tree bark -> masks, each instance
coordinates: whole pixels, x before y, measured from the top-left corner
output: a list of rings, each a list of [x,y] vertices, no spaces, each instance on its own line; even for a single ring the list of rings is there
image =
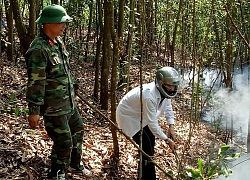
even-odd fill
[[[101,0],[97,0],[97,6],[96,10],[97,14],[96,16],[98,17],[97,24],[99,24],[99,29],[97,26],[97,44],[95,60],[94,66],[96,67],[95,70],[95,75],[94,92],[94,96],[95,100],[98,100],[99,98],[98,94],[99,92],[99,80],[100,74],[99,76],[100,70],[100,55],[101,49],[103,38],[103,29],[104,29],[102,20],[103,18],[102,13],[102,9],[103,9],[101,4]],[[99,38],[98,36],[98,32],[100,32]]]
[[[8,35],[8,42],[10,42],[10,43],[7,47],[7,57],[8,61],[12,61],[14,60],[13,56],[14,58],[14,47],[15,45],[13,35],[14,37],[13,32],[14,27],[13,18],[13,13],[12,13],[13,11],[12,4],[8,4],[10,3],[6,0],[3,2],[5,3],[6,13],[7,22],[8,32],[7,31]]]
[[[182,8],[183,0],[180,0],[179,5],[178,11],[177,14],[176,21],[174,27],[172,42],[170,47],[171,61],[170,66],[174,67],[175,61],[174,55],[175,47],[177,33],[177,29],[179,25],[180,15],[180,14],[182,10]]]
[[[130,71],[131,57],[132,51],[133,51],[131,47],[132,47],[132,43],[134,34],[135,16],[135,9],[134,11],[135,5],[135,0],[130,0],[130,9],[129,22],[128,41],[127,39],[126,54],[127,54],[126,61],[127,62],[125,68],[124,66],[124,70],[126,73],[126,77],[125,81],[127,85],[126,88],[126,92],[130,91],[129,90],[130,84]]]
[[[28,34],[26,31],[25,23],[22,17],[20,9],[20,5],[18,0],[10,0],[10,2],[13,8],[13,18],[15,21],[15,26],[17,30],[18,36],[20,40],[20,49],[23,56],[28,49],[30,44],[34,38],[34,34]],[[34,0],[31,2],[36,1]],[[32,3],[33,4],[36,2]]]
[[[85,53],[85,58],[84,58],[86,62],[88,56],[89,50],[89,44],[91,32],[92,26],[93,11],[93,0],[91,0],[91,2],[89,4],[90,13],[89,16],[88,31],[87,36],[86,48]]]
[[[51,3],[54,4],[58,4],[58,0],[51,0]]]
[[[118,41],[117,34],[115,30],[114,23],[114,4],[113,0],[112,0],[107,1],[107,2],[110,18],[109,17],[110,32],[113,45],[113,59],[112,63],[111,82],[110,96],[111,104],[111,118],[112,122],[116,122],[116,96],[117,76],[117,68],[119,55],[118,54]],[[111,125],[111,130],[113,141],[114,154],[113,159],[114,171],[112,171],[112,174],[114,178],[118,173],[119,155],[119,148],[118,143],[117,130],[113,123],[109,125]]]
[[[100,100],[101,108],[105,110],[108,110],[109,91],[109,87],[108,82],[110,71],[109,73],[110,65],[110,35],[109,28],[110,24],[109,20],[110,16],[108,6],[107,7],[108,0],[105,0],[104,3],[104,21],[103,40],[103,58],[101,72],[101,83],[100,94],[101,92]]]
[[[118,36],[118,40],[119,56],[119,70],[120,68],[119,75],[119,80],[118,85],[120,85],[126,82],[126,79],[124,79],[124,67],[125,59],[124,54],[123,37],[123,30],[124,14],[124,5],[125,1],[124,0],[120,0],[119,3],[118,26],[117,32]]]

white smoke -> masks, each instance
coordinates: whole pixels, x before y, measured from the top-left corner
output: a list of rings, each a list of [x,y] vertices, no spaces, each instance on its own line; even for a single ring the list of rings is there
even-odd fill
[[[222,128],[232,129],[231,127],[236,131],[237,131],[242,141],[246,141],[247,134],[248,130],[248,125],[250,106],[250,90],[248,76],[248,66],[246,66],[242,69],[235,69],[233,76],[233,90],[226,89],[223,83],[223,79],[222,75],[218,69],[205,69],[201,75],[192,72],[185,73],[184,78],[186,85],[190,87],[193,74],[195,76],[194,81],[195,79],[196,83],[199,75],[202,80],[200,85],[208,92],[211,87],[214,87],[208,104],[204,111],[207,114],[203,114],[202,120],[212,122],[216,122],[220,121]]]
[[[249,79],[248,75],[249,73],[247,65],[243,70],[235,71],[233,75],[233,90],[230,91],[222,86],[220,85],[222,77],[218,78],[218,83],[216,82],[219,86],[215,87],[215,89],[209,104],[209,111],[206,115],[205,119],[212,122],[221,119],[220,123],[226,128],[230,130],[231,126],[237,133],[234,135],[232,144],[236,144],[240,141],[244,143],[239,145],[246,145],[247,141],[248,129],[248,124],[250,116],[250,92]],[[226,178],[223,175],[215,180],[245,180],[249,179],[250,173],[249,169],[250,167],[249,162],[250,154],[246,154],[229,164],[230,167],[234,167],[232,169],[233,174]],[[214,72],[209,71],[207,73],[208,76],[204,79],[205,85],[210,87],[216,79],[217,75],[215,70]]]
[[[232,91],[227,90],[229,89],[222,88],[218,89],[218,91],[213,95],[211,100],[211,104],[213,111],[209,111],[208,117],[210,116],[210,121],[214,121],[211,118],[212,116],[216,121],[216,119],[215,115],[223,117],[222,120],[222,125],[227,126],[227,128],[231,128],[233,125],[233,129],[238,132],[243,139],[246,140],[247,133],[248,129],[249,114],[250,108],[250,94],[249,90],[250,90],[247,78],[247,73],[243,73],[245,74],[240,74],[234,75],[233,80],[233,87],[234,87]]]

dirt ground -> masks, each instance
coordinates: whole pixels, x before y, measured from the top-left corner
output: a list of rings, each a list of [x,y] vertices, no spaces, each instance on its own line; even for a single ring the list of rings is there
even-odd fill
[[[23,179],[36,180],[45,179],[50,164],[49,157],[52,143],[47,135],[42,120],[39,129],[33,130],[28,127],[27,118],[25,112],[27,112],[27,105],[25,101],[26,72],[24,61],[20,58],[16,64],[3,62],[0,79],[0,107],[1,111],[0,116],[0,179]],[[190,108],[186,102],[190,102],[190,95],[184,91],[172,100],[176,118],[175,128],[177,136],[177,142],[178,147],[177,154],[173,154],[166,143],[158,139],[156,141],[154,160],[167,172],[172,171],[175,176],[180,167],[197,169],[197,158],[201,158],[205,159],[209,155],[216,155],[221,144],[225,134],[216,132],[206,123],[202,122],[196,123],[189,120]],[[83,142],[83,159],[85,166],[93,172],[95,180],[114,179],[136,179],[137,173],[137,159],[138,155],[137,150],[124,136],[118,134],[120,155],[118,172],[114,172],[112,161],[113,143],[110,128],[110,124],[97,113],[77,98],[78,106],[83,118],[85,127],[85,134]],[[92,95],[94,82],[94,70],[91,62],[78,62],[72,65],[72,71],[74,75],[80,83],[81,93],[87,100],[98,107],[97,103],[92,99]],[[75,174],[68,174],[68,179],[83,179],[85,178]],[[166,179],[163,172],[156,168],[157,175],[161,180]],[[163,117],[160,121],[162,127],[166,132],[168,126]],[[144,78],[154,77],[154,72],[146,72]],[[134,87],[138,84],[136,76],[133,77]],[[123,91],[116,94],[118,100],[122,97]],[[109,112],[104,112],[109,117]]]

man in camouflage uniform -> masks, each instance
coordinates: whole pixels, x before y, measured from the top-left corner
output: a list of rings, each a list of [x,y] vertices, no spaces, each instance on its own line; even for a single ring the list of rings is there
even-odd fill
[[[74,172],[79,172],[88,177],[92,176],[91,172],[84,167],[81,162],[82,148],[82,143],[84,130],[83,123],[74,100],[75,90],[74,82],[70,72],[69,55],[60,36],[62,35],[66,27],[66,23],[72,21],[71,17],[67,15],[65,9],[61,6],[53,4],[45,7],[36,22],[42,25],[40,34],[34,39],[26,53],[25,58],[27,66],[28,78],[26,99],[28,103],[29,111],[28,121],[31,128],[36,128],[38,124],[41,114],[43,117],[46,130],[49,136],[53,141],[53,145],[51,155],[51,170],[48,176],[51,179],[65,179],[65,174],[67,171]]]

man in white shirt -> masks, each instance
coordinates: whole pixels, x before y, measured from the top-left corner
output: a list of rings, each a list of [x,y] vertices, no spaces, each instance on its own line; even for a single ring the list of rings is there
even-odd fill
[[[178,85],[180,84],[181,78],[178,72],[174,68],[170,67],[164,67],[156,71],[155,82],[143,85],[142,93],[142,106],[141,104],[140,93],[141,92],[140,87],[137,87],[128,92],[122,99],[119,104],[116,111],[116,118],[119,128],[121,128],[125,134],[134,139],[137,144],[140,144],[140,131],[141,111],[141,107],[143,107],[142,114],[142,125],[143,129],[142,142],[142,150],[150,156],[154,156],[155,137],[165,140],[173,151],[177,148],[174,142],[175,138],[174,125],[174,114],[171,103],[171,98],[175,97],[177,93]],[[154,164],[148,161],[148,159],[143,155],[142,170],[142,180],[156,180],[155,168]],[[169,125],[168,136],[164,133],[158,122],[158,118],[164,113]],[[169,139],[172,138],[173,140]]]

